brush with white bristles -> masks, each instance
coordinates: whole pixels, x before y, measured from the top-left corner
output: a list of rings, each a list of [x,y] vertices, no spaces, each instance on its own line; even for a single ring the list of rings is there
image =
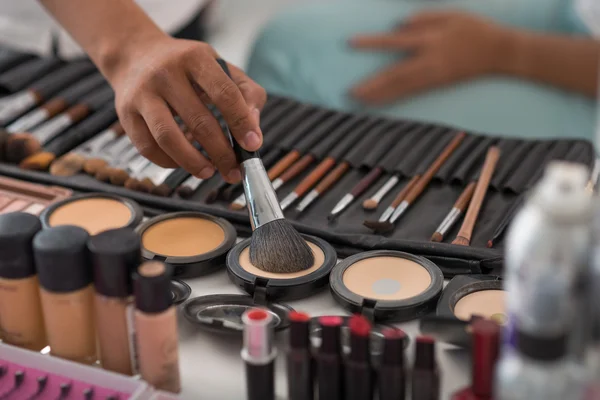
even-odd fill
[[[275,273],[291,273],[303,271],[311,267],[314,263],[314,254],[306,242],[285,218],[258,152],[249,152],[243,149],[233,138],[230,132],[228,128],[226,130],[242,171],[242,180],[253,231],[249,248],[249,254],[251,263],[258,268],[265,271]],[[226,62],[221,59],[216,59],[228,76],[230,75]]]

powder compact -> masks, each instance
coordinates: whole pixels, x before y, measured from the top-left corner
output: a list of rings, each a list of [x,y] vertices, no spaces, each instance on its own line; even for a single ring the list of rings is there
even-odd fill
[[[471,342],[470,326],[476,319],[483,318],[491,319],[501,325],[506,324],[505,303],[505,293],[501,277],[490,275],[460,275],[454,277],[448,284],[438,302],[435,316],[428,317],[421,320],[420,327],[422,333],[432,336],[441,341],[463,347],[469,347]]]
[[[40,217],[45,228],[67,225],[77,226],[83,228],[91,235],[118,228],[135,228],[141,221],[143,217],[143,211],[137,203],[129,199],[110,194],[98,193],[92,193],[74,196],[53,204],[44,211]]]
[[[264,272],[251,264],[249,260],[249,252],[250,238],[237,244],[227,255],[227,269],[230,279],[249,295],[211,295],[194,298],[185,303],[183,310],[184,317],[190,322],[210,332],[242,334],[243,330],[243,325],[241,317],[245,311],[258,306],[264,308],[272,314],[274,327],[276,331],[285,329],[289,326],[288,313],[293,310],[290,306],[276,302],[280,300],[293,300],[309,296],[327,287],[329,275],[337,260],[336,252],[331,245],[321,239],[306,235],[302,235],[313,251],[315,262],[312,267],[302,272],[281,274]]]
[[[186,283],[180,280],[174,279],[171,282],[170,288],[173,304],[176,305],[182,304],[184,302],[188,299],[192,291],[191,287]]]
[[[212,272],[224,266],[226,255],[236,241],[236,232],[233,226],[226,220],[199,212],[177,212],[157,216],[145,222],[136,229],[141,238],[142,248],[142,257],[146,260],[158,260],[172,266],[174,270],[174,276],[180,278],[189,278],[201,276]]]
[[[389,320],[402,321],[418,318],[434,310],[443,286],[443,273],[435,264],[425,258],[398,251],[379,250],[361,253],[348,258],[336,265],[331,274],[330,281],[331,290],[334,298],[345,308],[353,313],[361,313],[373,321]]]

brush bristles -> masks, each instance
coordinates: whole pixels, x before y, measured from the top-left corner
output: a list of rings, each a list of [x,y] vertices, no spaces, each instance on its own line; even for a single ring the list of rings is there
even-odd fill
[[[106,168],[102,168],[98,171],[96,173],[94,176],[96,180],[103,182],[107,182],[110,180],[110,176],[112,168],[108,167],[104,167]]]
[[[238,211],[244,209],[246,206],[243,204],[233,202],[233,203],[230,204],[229,207],[231,210]]]
[[[383,222],[367,220],[363,222],[364,226],[376,232],[377,233],[387,233],[393,230],[394,229],[394,225],[392,223],[388,222]]]
[[[94,176],[99,170],[108,166],[108,164],[105,160],[101,159],[87,159],[85,162],[83,167],[85,172],[90,175]]]
[[[191,197],[194,193],[194,191],[189,186],[185,186],[185,185],[177,188],[176,192],[179,197],[186,199]]]
[[[55,160],[55,155],[51,153],[47,152],[43,152],[32,155],[24,160],[19,164],[20,167],[27,170],[46,171],[49,167],[51,163]]]
[[[452,244],[464,246],[469,246],[470,244],[470,240],[462,236],[458,236],[453,240]]]
[[[153,183],[149,178],[143,178],[140,182],[140,191],[144,192],[145,193],[151,193],[153,189],[155,189],[156,186]]]
[[[130,178],[128,173],[122,169],[110,168],[109,171],[109,179],[111,184],[118,186],[124,186],[124,185],[129,178]]]
[[[124,184],[124,187],[131,190],[137,191],[141,191],[141,182],[136,179],[132,178],[128,178]]]
[[[367,199],[362,204],[364,209],[371,210],[376,209],[378,206],[378,202],[375,200],[371,199]]]
[[[435,242],[441,242],[443,239],[443,235],[439,232],[435,232],[432,236],[430,240],[430,241]]]
[[[69,153],[56,160],[52,163],[49,170],[52,175],[57,176],[64,176],[62,177],[74,176],[82,170],[85,160],[84,156],[74,153]]]
[[[253,232],[249,248],[249,254],[251,263],[258,268],[264,271],[274,273],[296,273],[312,267],[314,263],[314,255],[311,249],[306,242],[292,226],[289,222],[284,219],[278,219],[259,227]]]
[[[155,187],[151,192],[152,194],[163,197],[167,197],[171,195],[172,190],[169,186],[163,183]]]
[[[42,148],[38,140],[30,134],[26,133],[17,133],[12,135],[7,139],[6,148],[6,159],[8,162],[17,164],[34,154],[40,152]]]

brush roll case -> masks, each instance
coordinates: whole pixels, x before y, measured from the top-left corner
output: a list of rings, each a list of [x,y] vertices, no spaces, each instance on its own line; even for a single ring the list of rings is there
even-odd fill
[[[261,156],[267,169],[290,151],[297,150],[303,155],[310,154],[316,159],[309,168],[278,190],[278,199],[282,199],[326,157],[335,158],[337,163],[346,162],[351,166],[342,178],[302,213],[297,213],[293,206],[285,211],[285,216],[302,233],[319,237],[332,244],[341,258],[367,250],[397,250],[428,258],[439,266],[446,277],[462,274],[500,274],[503,262],[503,239],[494,242],[494,248],[487,248],[486,244],[513,203],[522,197],[538,180],[550,160],[562,160],[582,163],[591,168],[594,161],[594,151],[591,143],[581,140],[526,140],[498,137],[469,132],[458,148],[440,168],[427,188],[396,223],[393,231],[384,235],[374,233],[363,225],[364,220],[377,220],[399,191],[414,175],[423,174],[459,130],[455,128],[413,121],[397,120],[371,115],[357,115],[322,108],[271,95],[261,115],[261,127],[265,136]],[[212,189],[223,184],[218,174],[201,185],[191,198],[183,199],[174,194],[170,197],[162,197],[133,191],[101,182],[82,174],[66,178],[56,177],[49,174],[22,170],[13,165],[0,164],[0,174],[31,181],[64,186],[80,192],[107,192],[131,198],[145,207],[166,211],[199,211],[227,219],[235,226],[240,236],[249,236],[251,231],[247,210],[233,211],[228,208],[230,201],[242,193],[241,184],[230,200],[219,199],[209,205],[205,200]],[[501,156],[475,226],[470,247],[450,244],[461,226],[462,218],[446,235],[443,243],[432,243],[429,239],[467,185],[478,177],[488,148],[494,144],[501,148]],[[337,202],[375,167],[383,168],[384,174],[331,223],[327,217]],[[365,211],[361,203],[380,188],[392,175],[397,175],[401,181],[383,200],[376,211]],[[98,124],[88,124],[99,129],[107,126],[116,116],[109,106],[102,111],[108,117]],[[60,138],[49,146],[61,155],[67,150]],[[83,134],[69,145],[75,145],[90,137]],[[73,129],[87,126],[85,120]]]

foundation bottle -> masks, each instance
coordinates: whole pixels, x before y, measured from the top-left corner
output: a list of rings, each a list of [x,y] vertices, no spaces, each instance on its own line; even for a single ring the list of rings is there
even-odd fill
[[[175,393],[180,392],[180,381],[178,359],[178,341],[176,311],[172,303],[172,297],[170,292],[171,268],[159,261],[150,261],[142,264],[134,275],[134,289],[136,309],[135,316],[139,371],[143,379],[158,389]]]
[[[59,226],[43,230],[36,235],[33,242],[34,255],[39,277],[41,299],[46,331],[52,355],[78,362],[91,364],[97,361],[95,328],[93,310],[94,289],[92,283],[92,273],[87,244],[89,235],[83,228],[72,226]]]
[[[36,272],[32,248],[33,237],[43,228],[37,217],[27,213],[8,213],[0,216],[0,336],[6,343],[36,351],[43,349],[47,344],[40,300],[38,279]]]
[[[141,258],[139,237],[132,229],[123,228],[102,232],[90,238],[88,244],[92,262],[95,292],[94,301],[94,310],[98,341],[99,358],[103,368],[112,371],[132,376],[136,371],[135,364],[134,334],[133,313],[134,309],[131,276],[140,263]]]

